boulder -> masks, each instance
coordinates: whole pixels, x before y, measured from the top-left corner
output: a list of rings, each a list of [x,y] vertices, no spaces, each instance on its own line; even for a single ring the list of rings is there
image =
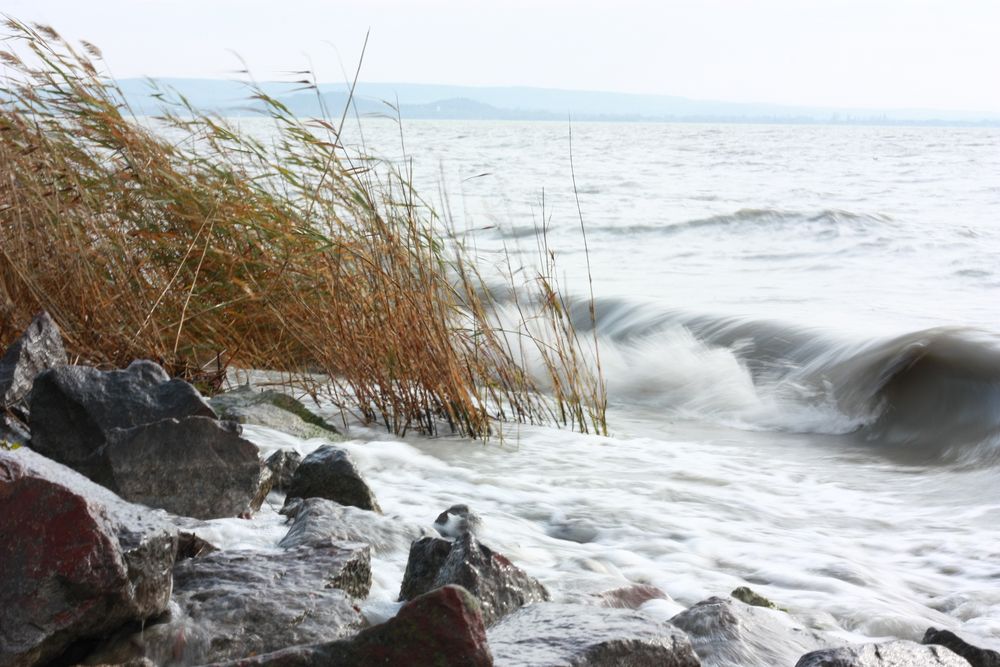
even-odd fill
[[[493,663],[477,601],[466,591],[456,586],[446,586],[421,596],[404,605],[393,619],[361,631],[354,639],[309,646],[300,646],[227,664],[231,667],[267,666],[272,667],[349,667],[373,665],[455,667],[490,667]]]
[[[260,425],[303,438],[341,439],[339,432],[335,427],[305,407],[303,403],[288,395],[277,391],[262,391],[248,384],[228,392],[214,396],[210,401],[220,418],[244,424]]]
[[[24,448],[0,453],[0,557],[0,665],[35,665],[55,658],[74,641],[106,634],[130,622],[141,622],[166,610],[171,595],[171,572],[177,547],[177,534],[163,513],[132,505],[66,467]]]
[[[259,508],[269,488],[270,470],[266,473],[265,486],[261,494],[262,465],[255,445],[241,437],[239,424],[199,416],[180,419],[167,419],[127,429],[109,430],[107,444],[101,452],[108,468],[99,477],[103,483],[127,500],[163,509],[177,515],[205,519],[239,516]]]
[[[375,554],[403,551],[412,541],[425,533],[420,527],[405,522],[351,506],[345,506],[323,498],[294,499],[282,512],[291,518],[290,529],[278,545],[283,548],[295,548],[305,546],[323,546],[339,542],[361,542],[369,544]]]
[[[602,592],[596,596],[600,605],[608,608],[631,609],[637,609],[648,601],[656,599],[663,600],[670,600],[669,595],[656,586],[645,584],[634,584]]]
[[[437,517],[433,525],[438,532],[445,537],[456,538],[467,533],[475,533],[481,525],[481,518],[465,504],[457,504],[448,508]]]
[[[892,641],[883,643],[841,647],[811,652],[801,657],[794,667],[969,667],[969,663],[948,649],[937,645],[927,646],[908,641]]]
[[[687,633],[699,658],[706,667],[772,667],[776,665],[792,665],[804,653],[831,646],[833,641],[798,624],[787,613],[746,604],[731,598],[712,597],[693,606],[672,618],[671,622]]]
[[[525,604],[549,600],[549,594],[542,584],[515,566],[504,556],[491,550],[467,533],[453,542],[432,538],[419,539],[412,545],[399,599],[406,600],[435,588],[451,584],[464,587],[479,601],[487,628]],[[447,555],[442,559],[446,544],[448,548]]]
[[[71,467],[100,483],[106,467],[101,454],[113,429],[127,429],[171,418],[182,419],[189,416],[216,417],[215,413],[193,386],[180,380],[171,380],[162,368],[150,361],[136,361],[123,371],[104,371],[82,366],[64,366],[44,371],[36,377],[29,401],[31,413],[29,423],[32,435],[32,448],[44,455]]]
[[[59,329],[47,312],[41,312],[31,323],[23,335],[8,348],[0,360],[0,409],[11,407],[21,402],[30,393],[35,377],[42,371],[60,366],[64,366],[68,363]]]
[[[279,491],[287,491],[290,485],[295,472],[302,461],[301,455],[294,451],[282,449],[276,451],[266,459],[265,464],[272,473],[272,489]]]
[[[167,621],[109,641],[88,658],[91,663],[119,663],[144,657],[160,665],[187,665],[245,659],[289,647],[326,642],[353,636],[365,625],[354,598],[366,597],[371,585],[370,553],[367,545],[343,544],[276,552],[242,551],[219,551],[179,562],[174,571],[174,608]]]
[[[968,643],[950,631],[933,628],[928,628],[921,642],[926,645],[939,645],[947,648],[968,661],[972,667],[1000,667],[1000,652],[979,648]]]
[[[527,606],[506,617],[488,631],[488,639],[497,665],[552,667],[696,667],[700,664],[686,635],[676,627],[633,610],[613,609],[576,604],[539,603]]]
[[[361,476],[347,451],[330,445],[324,445],[305,457],[297,468],[287,491],[287,498],[325,498],[339,503],[377,512],[381,510],[372,492]]]

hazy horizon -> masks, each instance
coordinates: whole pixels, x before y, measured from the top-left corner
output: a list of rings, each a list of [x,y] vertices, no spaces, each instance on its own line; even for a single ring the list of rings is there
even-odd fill
[[[253,74],[262,80],[282,79],[309,67],[322,82],[341,82],[352,77],[368,30],[371,34],[360,75],[365,82],[498,87],[522,87],[684,97],[691,99],[767,105],[875,109],[919,109],[1000,114],[1000,87],[991,84],[1000,55],[1000,43],[992,37],[1000,20],[1000,4],[986,0],[834,0],[822,3],[787,0],[763,0],[752,5],[734,0],[685,1],[666,3],[550,0],[541,3],[432,0],[344,0],[335,4],[304,0],[283,3],[279,10],[258,0],[220,0],[197,4],[189,0],[108,0],[82,5],[64,0],[9,0],[6,13],[19,19],[50,24],[69,39],[87,39],[102,48],[111,73],[118,77],[229,78],[244,60]]]

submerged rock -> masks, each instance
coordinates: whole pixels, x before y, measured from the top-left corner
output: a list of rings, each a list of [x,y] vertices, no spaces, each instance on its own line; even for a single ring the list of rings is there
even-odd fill
[[[248,384],[231,391],[216,395],[209,401],[222,419],[231,420],[243,424],[251,424],[264,426],[303,438],[315,438],[340,439],[340,433],[335,427],[305,407],[303,403],[284,393],[269,390],[262,391]]]
[[[437,517],[433,525],[436,530],[445,537],[456,538],[467,533],[475,533],[481,525],[481,518],[465,504],[457,504],[448,508]]]
[[[9,347],[0,359],[0,409],[14,406],[27,397],[32,388],[35,377],[44,370],[66,365],[68,361],[59,329],[47,312],[43,312],[36,316],[22,336]]]
[[[290,529],[278,545],[283,548],[295,548],[303,546],[322,546],[340,542],[361,542],[369,544],[376,554],[402,550],[423,534],[423,530],[419,527],[405,522],[351,506],[345,506],[323,498],[294,499],[282,512],[292,518]]]
[[[365,625],[354,599],[367,596],[371,584],[370,553],[366,545],[344,544],[319,548],[294,549],[276,553],[229,551],[220,551],[178,563],[174,571],[174,607],[169,620],[107,643],[91,656],[90,662],[118,663],[146,657],[158,665],[185,665],[244,659],[292,646],[310,644],[353,636]]]
[[[773,667],[777,665],[791,665],[804,653],[831,646],[833,642],[795,622],[786,613],[745,604],[731,598],[712,597],[693,606],[672,618],[671,622],[687,633],[699,658],[706,667]]]
[[[867,644],[815,651],[803,656],[794,667],[970,667],[968,662],[943,646],[926,646],[908,641],[893,641],[876,644]]]
[[[475,540],[471,534],[466,534],[452,542],[435,538],[424,538],[412,544],[399,600],[406,600],[435,588],[451,584],[465,587],[480,603],[485,624],[489,626],[526,604],[549,600],[549,594],[542,584],[515,566],[505,557]]]
[[[269,472],[261,495],[262,465],[255,445],[241,437],[239,424],[202,417],[189,417],[184,419],[168,419],[127,429],[113,429],[108,434],[108,445],[101,451],[107,463],[106,485],[130,501],[165,509],[174,514],[202,519],[233,517],[259,509],[268,489]]]
[[[349,667],[373,665],[455,667],[490,667],[493,663],[477,601],[466,591],[456,586],[446,586],[426,594],[404,605],[393,619],[362,631],[353,639],[309,646],[300,646],[227,664],[231,667],[267,666],[272,667]]]
[[[50,458],[65,464],[101,483],[107,472],[102,453],[113,429],[127,429],[171,418],[181,419],[191,416],[216,417],[215,413],[193,386],[180,380],[171,380],[162,368],[150,361],[135,361],[125,370],[107,372],[84,366],[65,366],[45,371],[36,377],[30,396],[30,427],[32,435],[32,448]]]
[[[672,598],[658,587],[646,584],[635,584],[603,592],[596,596],[601,606],[610,608],[629,609],[637,609],[645,603],[653,599],[668,600]]]
[[[130,622],[141,622],[166,610],[171,593],[171,572],[177,546],[176,530],[166,522],[164,514],[127,503],[68,468],[23,448],[12,452],[0,451],[0,536],[0,665],[27,665],[43,663],[55,657],[76,640],[107,634]]]
[[[325,498],[344,505],[354,506],[366,510],[382,512],[371,490],[362,478],[349,454],[346,450],[325,444],[304,458],[296,470],[287,491],[287,498]]]
[[[969,644],[950,631],[933,628],[928,628],[921,642],[926,645],[937,645],[944,646],[970,663],[971,667],[1000,667],[1000,652],[980,648]]]
[[[294,474],[302,460],[301,455],[294,451],[281,449],[275,452],[265,460],[265,464],[272,473],[272,489],[280,491],[286,491],[289,487]]]
[[[502,620],[487,632],[496,665],[552,667],[696,667],[700,664],[686,635],[676,627],[633,610],[613,609],[575,604],[538,603],[524,607]]]

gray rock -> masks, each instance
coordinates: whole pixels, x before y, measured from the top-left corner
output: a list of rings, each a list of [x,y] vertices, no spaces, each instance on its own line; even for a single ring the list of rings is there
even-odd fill
[[[653,599],[670,600],[669,595],[656,586],[645,584],[634,584],[602,592],[596,596],[600,606],[623,609],[637,609],[645,603]]]
[[[295,472],[287,492],[287,499],[300,498],[326,498],[335,502],[377,512],[381,510],[372,492],[361,476],[347,451],[331,445],[324,445],[305,457]]]
[[[971,645],[950,631],[933,628],[928,628],[921,642],[926,645],[942,645],[968,661],[972,667],[1000,667],[1000,652],[981,648]]]
[[[671,624],[659,621],[637,611],[596,607],[574,604],[539,603],[527,606],[505,618],[487,632],[496,665],[552,667],[696,667],[700,664],[686,635]]]
[[[41,372],[48,369],[66,365],[68,361],[59,329],[47,312],[42,312],[33,320],[24,334],[7,349],[0,361],[0,408],[8,408],[22,401],[30,393],[35,377]]]
[[[302,459],[301,455],[294,451],[281,449],[276,451],[270,456],[266,460],[265,464],[272,473],[273,477],[273,489],[280,491],[287,491],[290,485],[295,472],[301,463]]]
[[[410,543],[425,534],[421,528],[403,521],[350,506],[345,506],[323,498],[294,499],[282,512],[290,516],[292,523],[286,535],[278,545],[283,548],[295,548],[303,546],[323,546],[339,542],[361,542],[369,544],[376,554],[405,550]]]
[[[0,522],[0,664],[17,666],[43,663],[57,656],[72,642],[109,633],[129,622],[141,622],[166,610],[171,593],[171,571],[177,546],[176,530],[167,522],[165,514],[130,504],[73,471],[22,447],[14,451],[0,451],[0,498],[4,499]]]
[[[464,587],[479,601],[487,628],[525,604],[549,600],[549,594],[542,584],[515,566],[504,556],[477,542],[471,534],[466,534],[452,542],[434,538],[417,540],[411,548],[400,596],[401,601],[435,588],[451,584]],[[449,546],[447,556],[441,560],[445,543]],[[436,575],[432,578],[431,573],[437,568]]]
[[[328,547],[295,549],[276,553],[221,551],[179,562],[174,571],[174,606],[168,621],[110,641],[92,653],[87,662],[118,663],[146,657],[159,665],[187,665],[245,659],[293,646],[316,644],[354,636],[365,624],[354,599],[367,596],[371,584],[370,553],[366,545],[346,544]]]
[[[908,641],[894,641],[884,643],[849,646],[812,652],[801,657],[794,667],[970,667],[968,662],[943,646],[926,646]]]
[[[191,416],[216,417],[215,413],[193,386],[180,380],[171,380],[159,365],[149,361],[136,361],[124,370],[107,372],[84,366],[65,366],[44,371],[36,377],[30,397],[32,448],[46,456],[65,464],[101,483],[101,476],[107,474],[106,461],[102,461],[102,452],[112,429],[127,429],[171,418],[180,419]]]
[[[382,624],[364,630],[352,639],[310,646],[301,646],[226,664],[230,667],[266,666],[271,667],[356,667],[380,665],[424,667],[490,667],[493,663],[478,605],[469,593],[459,587],[449,586],[435,590],[404,605],[396,616]]]
[[[467,533],[475,533],[481,525],[481,518],[465,504],[457,504],[448,508],[437,517],[433,525],[440,534],[446,537],[456,538]]]
[[[303,438],[312,438],[341,439],[339,431],[332,425],[305,407],[303,403],[288,395],[277,391],[261,391],[249,384],[215,396],[209,401],[221,418],[245,424],[251,424],[264,426]]]
[[[263,498],[260,493],[262,465],[255,445],[241,437],[239,425],[204,417],[189,417],[181,420],[167,419],[129,429],[112,429],[108,435],[108,443],[102,452],[107,464],[106,485],[127,500],[166,510],[177,515],[204,519],[234,517],[259,508]]]
[[[30,443],[30,434],[25,424],[11,414],[7,413],[0,409],[0,447],[22,446]]]
[[[777,665],[791,665],[804,653],[831,646],[835,642],[798,624],[787,613],[748,605],[731,598],[712,597],[693,606],[671,619],[672,623],[687,633],[698,656],[706,667],[773,667]]]

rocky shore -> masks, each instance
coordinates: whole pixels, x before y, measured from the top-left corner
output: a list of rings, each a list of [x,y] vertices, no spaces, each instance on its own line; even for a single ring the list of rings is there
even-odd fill
[[[929,628],[922,643],[901,640],[845,645],[844,639],[811,629],[747,587],[694,604],[665,623],[644,611],[645,604],[669,598],[663,590],[639,583],[571,602],[479,539],[479,517],[470,506],[428,507],[426,525],[410,524],[385,515],[356,461],[338,443],[338,430],[287,395],[244,387],[209,399],[149,361],[137,361],[125,369],[108,371],[69,365],[57,327],[42,313],[0,361],[0,667],[30,665],[501,665],[789,667],[1000,666],[1000,653],[969,645],[953,633]],[[256,551],[220,549],[198,533],[207,520],[231,517],[252,518],[266,500],[278,503],[288,525],[272,550]],[[407,549],[409,556],[399,588],[399,613],[379,624],[366,618],[361,608],[372,587],[372,559],[385,551]],[[281,449],[264,460],[240,424],[258,424],[303,437],[330,441],[304,457]]]

